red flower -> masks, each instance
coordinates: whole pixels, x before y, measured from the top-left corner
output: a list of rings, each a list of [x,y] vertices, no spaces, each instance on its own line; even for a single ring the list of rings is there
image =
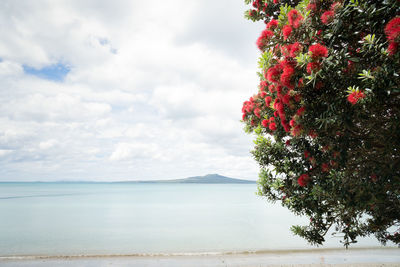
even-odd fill
[[[290,55],[291,44],[287,45],[285,45],[281,46],[280,51],[281,49],[281,54],[286,57],[289,57]]]
[[[283,123],[286,121],[282,121],[282,123],[281,123],[285,131],[285,132],[289,132],[290,131],[290,127],[287,123]]]
[[[279,79],[279,77],[281,73],[281,66],[278,64],[273,67],[269,68],[267,72],[267,77],[265,78],[271,82],[277,83]]]
[[[283,72],[280,79],[281,83],[285,86],[289,88],[293,87],[293,85],[291,83],[291,79],[295,71],[294,68],[289,65],[286,65],[283,70]]]
[[[264,81],[260,81],[260,89],[261,91],[265,91],[265,89],[268,85],[268,83],[267,82],[263,80]]]
[[[398,38],[400,35],[400,17],[395,17],[387,23],[384,30],[388,40],[391,41],[399,41]]]
[[[265,98],[265,102],[268,107],[269,107],[272,100],[271,96],[266,96]]]
[[[285,146],[289,146],[291,143],[290,144],[290,139],[288,139],[289,140],[286,140],[285,144],[287,145]]]
[[[275,91],[275,85],[274,84],[270,84],[268,88],[271,94]]]
[[[307,5],[306,10],[310,10],[315,12],[317,9],[317,7],[315,3],[311,3]]]
[[[262,123],[263,127],[267,128],[269,123],[269,121],[265,119],[262,121]]]
[[[286,94],[283,98],[283,100],[282,100],[284,104],[289,105],[291,98],[289,94]]]
[[[322,166],[322,171],[324,172],[328,172],[329,170],[329,165],[327,163],[323,163]]]
[[[360,91],[356,90],[349,94],[347,98],[350,103],[354,105],[359,101],[357,100],[364,98],[365,96],[364,92],[362,91]]]
[[[304,87],[304,83],[303,78],[300,78],[298,82],[298,87],[301,87],[299,88]]]
[[[303,19],[302,15],[295,9],[291,9],[293,10],[290,10],[288,14],[287,14],[290,26],[291,26],[296,29],[297,28],[300,26]]]
[[[309,178],[308,174],[304,174],[300,175],[300,176],[297,181],[298,181],[298,184],[302,187],[306,186],[310,180],[310,176]]]
[[[312,72],[316,72],[320,70],[321,66],[321,64],[317,62],[310,62],[309,64],[308,62],[306,69],[308,74],[311,74]]]
[[[307,158],[311,155],[310,154],[309,151],[305,150],[307,151],[304,151],[304,157]]]
[[[276,126],[275,122],[273,122],[269,124],[269,128],[271,131],[275,131],[276,130]]]
[[[321,20],[323,24],[327,25],[328,24],[332,21],[333,21],[334,15],[335,15],[333,10],[332,12],[331,10],[329,11],[324,12],[321,16]]]
[[[292,31],[292,27],[288,26],[290,25],[285,25],[284,27],[283,25],[282,31],[284,38],[285,41],[290,35]]]
[[[278,91],[278,95],[281,94],[282,90],[282,86],[281,85],[277,85],[276,88],[277,93]]]
[[[399,43],[395,42],[390,42],[388,48],[389,55],[393,55],[397,53],[395,52],[397,52]]]
[[[259,119],[261,117],[260,112],[262,111],[258,108],[257,107],[254,111],[254,113]]]
[[[266,28],[269,29],[275,29],[278,25],[278,21],[274,19],[272,19],[268,24],[267,22]]]
[[[303,115],[305,111],[305,107],[303,107],[305,106],[301,107],[297,110],[296,114],[299,116]]]
[[[296,121],[293,119],[291,119],[289,123],[290,126],[294,127],[296,125]]]
[[[264,30],[259,37],[256,42],[257,45],[260,50],[263,51],[269,40],[274,34],[272,31],[268,30]]]
[[[290,46],[290,57],[294,57],[292,58],[296,57],[301,50],[302,48],[300,44],[301,43],[296,42]]]
[[[251,113],[254,107],[254,103],[251,101],[246,101],[243,103],[242,112],[245,113]]]
[[[279,102],[275,102],[274,105],[274,109],[275,109],[280,113],[282,113],[284,109],[283,104]]]
[[[252,17],[255,15],[256,15],[257,11],[255,10],[249,10],[249,16]]]
[[[293,129],[292,127],[291,134],[296,137],[297,136],[299,136],[302,130],[302,126],[300,125],[295,126]]]
[[[275,4],[278,4],[279,2],[279,0],[273,0],[274,5]]]
[[[320,44],[316,44],[309,47],[309,51],[313,60],[317,60],[323,57],[327,57],[328,55],[328,49],[324,46]]]

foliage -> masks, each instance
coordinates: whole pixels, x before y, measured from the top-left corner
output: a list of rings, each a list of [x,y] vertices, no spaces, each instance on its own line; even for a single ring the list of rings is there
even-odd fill
[[[400,80],[399,73],[400,69],[398,44],[400,40],[400,9],[400,0],[344,0],[340,1],[318,0],[244,0],[248,4],[252,4],[253,8],[245,13],[246,17],[254,21],[264,20],[266,28],[256,42],[262,53],[259,61],[260,83],[258,93],[243,103],[243,122],[248,133],[254,132],[257,136],[252,154],[260,165],[259,194],[272,201],[279,201],[295,214],[308,216],[311,222],[306,226],[293,226],[291,231],[314,244],[322,244],[329,229],[334,229],[334,234],[341,236],[345,246],[356,242],[357,238],[373,234],[384,245],[388,240],[400,245]]]

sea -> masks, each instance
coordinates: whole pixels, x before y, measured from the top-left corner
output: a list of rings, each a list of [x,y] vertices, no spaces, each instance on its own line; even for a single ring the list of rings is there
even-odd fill
[[[23,256],[114,255],[165,255],[231,253],[255,252],[272,250],[315,249],[303,239],[292,234],[290,225],[307,225],[308,218],[295,216],[278,203],[271,203],[256,194],[257,184],[177,184],[107,183],[57,182],[51,183],[28,182],[24,183],[0,183],[0,256]],[[381,245],[373,238],[363,238],[354,247],[377,247]],[[341,248],[340,237],[329,236],[323,248]]]

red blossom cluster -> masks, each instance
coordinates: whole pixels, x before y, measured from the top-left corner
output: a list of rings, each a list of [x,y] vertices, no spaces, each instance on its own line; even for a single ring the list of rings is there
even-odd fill
[[[331,5],[330,9],[324,12],[323,13],[320,18],[322,23],[326,25],[332,22],[334,18],[335,14],[340,7],[341,9],[341,3],[339,2],[335,2]]]
[[[284,25],[282,29],[282,33],[285,41],[286,40],[287,40],[290,35],[291,35],[292,31],[292,27],[289,25]]]
[[[364,98],[365,96],[364,92],[359,90],[354,90],[356,91],[351,92],[348,96],[347,98],[350,103],[354,105],[359,101],[357,100]]]
[[[269,41],[274,35],[275,34],[271,31],[267,29],[263,31],[262,32],[260,36],[257,40],[256,43],[258,47],[261,51],[264,51],[266,48]]]
[[[309,11],[315,12],[317,11],[317,7],[316,3],[309,3],[306,8],[306,10],[311,10]]]
[[[301,93],[296,90],[303,88],[303,79],[297,79],[297,89],[296,86],[296,78],[302,71],[295,60],[296,56],[304,50],[304,46],[298,42],[288,42],[292,32],[300,28],[304,19],[300,12],[295,9],[291,9],[288,14],[288,21],[289,23],[280,28],[277,20],[273,19],[266,24],[266,28],[258,39],[257,44],[260,50],[265,51],[270,41],[281,36],[286,43],[281,45],[278,44],[274,47],[269,49],[274,53],[275,62],[272,66],[264,71],[264,80],[260,82],[260,92],[257,99],[261,99],[258,103],[262,105],[261,108],[273,108],[274,112],[274,117],[266,118],[260,121],[263,127],[272,131],[277,129],[276,120],[271,118],[279,118],[280,124],[286,132],[290,133],[294,136],[299,136],[303,131],[303,127],[298,121],[305,111],[305,107],[299,107],[296,113],[291,112],[295,107],[302,99]],[[309,52],[313,61],[306,67],[309,73],[320,69],[322,65],[322,61],[328,54],[327,48],[321,44],[315,44],[309,47]],[[258,117],[262,116],[257,108],[253,98],[253,101],[245,101],[243,108],[243,120],[249,115]],[[294,113],[288,124],[288,113]],[[313,132],[313,136],[317,135]]]
[[[318,60],[325,57],[325,59],[328,55],[328,49],[324,46],[320,44],[314,44],[316,45],[311,45],[309,48],[309,52],[313,60]]]
[[[308,63],[306,69],[307,73],[310,74],[317,72],[321,69],[322,65],[322,59],[327,57],[328,55],[328,49],[323,45],[316,43],[318,44],[311,45],[309,48],[309,53],[313,61]]]
[[[288,16],[289,25],[296,29],[300,26],[303,20],[303,16],[295,9],[293,9],[289,11]]]
[[[264,5],[262,0],[254,0],[252,4],[255,9],[251,10],[249,10],[249,16],[251,17],[255,17],[258,12],[265,11],[268,6],[268,5],[266,2]]]
[[[271,20],[271,21],[266,24],[266,28],[272,30],[278,27],[278,21],[274,19]]]
[[[308,74],[312,74],[314,72],[318,72],[321,68],[321,64],[318,62],[310,62],[309,64],[308,62],[306,69]]]
[[[330,10],[325,12],[321,15],[321,19],[320,17],[322,23],[326,25],[333,21],[335,13],[333,13],[335,12]]]
[[[387,23],[384,30],[387,38],[389,42],[388,50],[390,55],[393,55],[397,53],[400,40],[400,17],[395,17]]]
[[[308,174],[303,174],[301,175],[300,175],[297,181],[298,183],[301,187],[305,187],[311,180],[311,179]]]

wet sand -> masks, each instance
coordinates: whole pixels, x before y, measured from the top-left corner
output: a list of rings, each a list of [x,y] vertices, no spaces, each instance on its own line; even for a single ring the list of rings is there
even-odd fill
[[[396,248],[376,248],[372,249],[326,249],[304,250],[280,251],[266,251],[254,253],[203,254],[159,255],[152,256],[148,255],[143,256],[121,255],[76,256],[34,256],[12,257],[0,257],[0,266],[11,266],[15,267],[36,266],[43,266],[47,267],[59,266],[63,267],[72,266],[86,266],[90,267],[105,266],[147,266],[149,267],[162,266],[178,267],[183,266],[195,267],[200,266],[233,266],[237,267],[241,266],[301,266],[305,267],[324,266],[358,266],[374,267],[376,266],[387,267],[400,266],[400,249]]]

